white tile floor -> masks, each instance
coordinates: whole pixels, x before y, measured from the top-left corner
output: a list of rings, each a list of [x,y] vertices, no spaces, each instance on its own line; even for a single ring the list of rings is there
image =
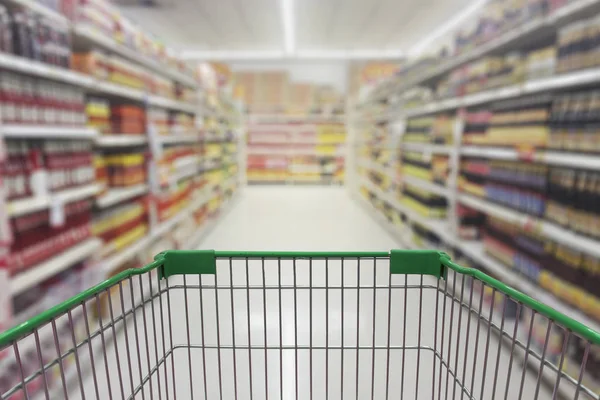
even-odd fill
[[[255,286],[261,289],[221,289],[217,297],[213,288],[201,290],[191,287],[199,282],[194,276],[186,278],[187,291],[172,287],[182,283],[182,278],[169,279],[172,290],[154,303],[154,316],[147,306],[147,327],[138,312],[138,341],[141,351],[131,350],[131,364],[128,360],[123,331],[119,335],[119,345],[108,349],[112,398],[121,398],[115,352],[119,350],[125,397],[131,392],[128,376],[131,369],[135,384],[164,353],[161,330],[165,329],[166,343],[215,346],[220,340],[221,358],[216,349],[178,348],[154,377],[152,390],[148,383],[135,398],[174,398],[173,386],[178,399],[295,399],[322,398],[385,399],[388,390],[390,398],[431,399],[433,385],[436,398],[465,398],[446,369],[440,370],[439,362],[425,349],[402,351],[398,347],[433,347],[435,339],[438,350],[443,336],[445,344],[442,354],[476,398],[492,398],[492,388],[496,387],[496,398],[517,399],[523,381],[522,399],[535,399],[537,375],[530,373],[522,374],[522,366],[515,360],[508,374],[510,354],[487,329],[449,300],[444,309],[444,298],[433,289],[388,289],[390,276],[387,260],[364,260],[359,270],[357,260],[346,260],[342,270],[340,260],[328,262],[326,276],[324,259],[313,261],[312,270],[307,260],[297,261],[295,274],[293,263],[285,260],[280,268],[276,260],[251,262],[221,260],[218,265],[217,286],[230,286],[230,267],[234,286]],[[252,187],[244,190],[241,200],[201,244],[202,249],[243,250],[387,251],[397,246],[392,238],[379,226],[340,188],[274,187]],[[96,368],[101,399],[110,398],[103,360],[98,360]],[[161,305],[165,311],[170,304],[171,317],[158,327],[155,341],[150,318],[159,319]],[[339,350],[343,336],[343,346],[379,347],[383,350],[361,349],[357,360],[357,349]],[[128,319],[130,349],[137,348],[132,327],[134,323]],[[404,276],[393,276],[392,286],[404,286]],[[552,398],[543,384],[538,395],[540,399]],[[214,285],[214,277],[203,277],[203,285]],[[93,394],[93,383],[88,378],[85,390]],[[342,272],[346,290],[333,289],[342,282]],[[437,284],[437,280],[425,278],[424,285]],[[435,320],[436,298],[439,306],[437,326]],[[487,346],[489,350],[489,363],[483,358]],[[409,285],[420,282],[418,277],[411,277]],[[339,348],[324,352],[325,344]],[[250,352],[245,348],[249,342],[256,348]],[[148,337],[150,345],[147,353],[144,337]],[[299,290],[277,288],[295,285]],[[79,398],[78,391],[72,390],[72,398]],[[291,349],[279,351],[279,343]],[[313,363],[310,374],[311,339]],[[233,337],[238,350],[232,352]],[[315,288],[327,284],[329,290]],[[293,350],[296,341],[301,350]]]

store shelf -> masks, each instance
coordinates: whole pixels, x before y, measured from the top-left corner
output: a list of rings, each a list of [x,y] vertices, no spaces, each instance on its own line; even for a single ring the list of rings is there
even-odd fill
[[[423,107],[415,109],[411,109],[394,113],[390,113],[390,118],[410,118],[465,107],[470,107],[496,101],[518,97],[530,94],[534,94],[546,91],[565,89],[593,84],[600,82],[600,68],[592,68],[594,69],[583,70],[526,82],[519,84],[491,90],[488,90],[462,97],[458,97],[430,103]]]
[[[452,196],[452,191],[446,187],[432,182],[421,179],[405,174],[403,174],[401,179],[403,182],[435,194],[449,198]]]
[[[148,95],[147,100],[149,104],[157,106],[185,112],[195,114],[197,110],[197,106],[186,102],[154,95]]]
[[[11,279],[10,285],[12,295],[14,296],[19,294],[26,290],[31,288],[49,278],[69,268],[75,264],[93,255],[96,251],[100,249],[102,242],[96,238],[92,238],[84,241],[43,262],[31,267],[24,272],[17,275]]]
[[[346,119],[346,115],[318,115],[316,114],[300,115],[272,114],[249,114],[247,117],[250,123],[262,124],[285,123],[291,122],[328,123],[343,123]]]
[[[498,147],[472,146],[465,146],[460,149],[461,155],[484,158],[542,163],[561,166],[594,170],[600,170],[600,157],[594,154],[576,153],[538,150],[531,152],[521,152],[515,149]]]
[[[74,25],[72,31],[79,46],[90,48],[95,48],[99,47],[103,49],[135,62],[147,68],[160,75],[177,81],[186,85],[194,88],[198,86],[195,80],[190,76],[184,74],[141,54],[136,50],[118,43],[109,36],[100,32],[95,30],[94,27],[79,23]]]
[[[60,23],[65,24],[69,22],[67,17],[36,1],[32,0],[4,0],[4,4],[22,9],[26,9],[32,13],[36,15],[44,17]]]
[[[112,135],[100,135],[96,138],[95,142],[98,147],[105,148],[111,148],[130,147],[141,146],[146,145],[148,141],[146,135],[119,134],[114,134]]]
[[[161,223],[143,238],[126,248],[102,261],[102,269],[106,274],[110,274],[114,269],[122,265],[140,253],[150,245],[154,241],[170,232],[177,224],[188,218],[191,213],[196,210],[208,201],[208,196],[203,196],[193,201],[188,207],[170,219]]]
[[[410,231],[407,229],[403,230],[389,221],[383,214],[358,193],[352,194],[366,212],[370,215],[393,237],[403,246],[407,249],[417,249],[417,247],[410,238]]]
[[[596,257],[600,257],[600,241],[569,231],[568,229],[542,219],[534,217],[506,207],[498,205],[471,195],[460,194],[458,198],[461,203],[485,213],[519,226],[526,231],[536,232],[565,245]]]
[[[435,153],[438,154],[449,154],[454,151],[454,147],[450,145],[444,145],[425,143],[411,143],[403,142],[400,147],[402,151],[411,152]]]
[[[196,135],[186,134],[182,134],[178,135],[164,135],[159,137],[159,141],[164,144],[178,144],[195,143],[199,143],[201,140],[200,136]]]
[[[486,254],[482,243],[477,241],[468,242],[460,241],[456,241],[452,245],[457,248],[464,254],[485,267],[504,283],[514,288],[568,316],[599,332],[600,332],[600,322],[596,321],[575,308],[569,305],[529,280],[518,272],[506,266],[492,257]]]
[[[387,193],[368,180],[363,178],[361,183],[377,196],[401,212],[411,221],[421,225],[434,232],[444,241],[450,241],[452,236],[450,232],[449,225],[446,219],[441,219],[429,218],[422,215],[408,207],[400,203],[400,201],[391,193]]]
[[[8,125],[0,125],[0,135],[6,138],[21,138],[44,139],[78,139],[82,140],[89,139],[93,139],[98,136],[98,132],[94,129],[83,126],[83,127],[56,126],[50,125]]]
[[[15,217],[45,209],[51,206],[53,198],[57,198],[61,204],[65,204],[91,197],[96,195],[101,190],[102,186],[98,184],[90,184],[63,190],[43,196],[33,197],[11,201],[8,205],[8,209],[10,217]]]
[[[383,165],[370,159],[364,159],[364,158],[359,162],[359,166],[363,168],[378,172],[387,176],[391,176],[390,172],[392,171],[392,168]]]
[[[428,82],[439,77],[464,64],[492,53],[505,51],[511,48],[523,47],[536,42],[543,38],[552,36],[558,28],[575,19],[594,14],[600,7],[600,0],[579,0],[562,7],[552,14],[545,17],[533,20],[519,26],[482,45],[478,46],[473,49],[439,64],[434,69],[428,69],[421,74],[413,78],[394,77],[381,83],[378,89],[374,90],[370,101],[380,100],[395,92],[402,92],[408,89]]]
[[[147,193],[149,189],[148,185],[142,184],[131,187],[121,188],[113,188],[109,189],[107,193],[97,198],[96,205],[100,208],[106,208],[120,203],[140,196]]]
[[[6,53],[0,53],[0,69],[3,69],[43,78],[50,79],[86,88],[91,87],[95,82],[94,78],[84,74],[32,60]],[[46,8],[42,6],[37,7]]]

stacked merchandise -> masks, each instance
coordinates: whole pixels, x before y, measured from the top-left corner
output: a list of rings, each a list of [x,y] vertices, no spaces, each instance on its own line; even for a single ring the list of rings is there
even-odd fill
[[[210,150],[214,156],[211,163],[227,158],[227,169],[202,173],[200,167],[204,146],[197,128],[201,118],[196,111],[197,82],[184,63],[157,42],[131,25],[104,0],[9,1],[0,7],[0,88],[2,124],[0,167],[4,203],[0,207],[8,217],[10,253],[8,259],[10,278],[9,304],[1,304],[0,326],[7,327],[21,322],[121,270],[142,266],[158,249],[192,247],[213,220],[236,186],[232,175],[236,173],[236,136],[219,131],[220,151]],[[97,331],[98,318],[107,323],[110,316],[107,299],[112,299],[114,307],[120,308],[119,297],[101,293],[99,301],[81,306],[72,316],[56,319],[57,346],[51,331],[40,330],[40,347],[19,344],[26,375],[47,364],[45,377],[50,387],[49,398],[62,398],[61,370],[68,377],[77,374],[73,355],[57,360],[57,349],[64,356],[72,346],[71,329],[80,344],[87,323],[91,331]],[[28,394],[21,390],[9,396],[4,394],[21,381],[14,350],[0,348],[0,398],[34,398],[42,389],[44,376],[40,375],[27,383]],[[159,184],[157,163],[187,174],[177,176],[166,194]],[[156,126],[162,135],[189,135],[196,140],[173,141],[174,147],[165,146],[168,140],[152,142],[147,124]],[[135,299],[124,298],[126,308],[139,303],[139,296]],[[91,342],[92,352],[98,352],[98,339]],[[211,199],[206,194],[208,181],[211,185]],[[87,310],[88,318],[83,317],[81,310]]]
[[[368,158],[369,179],[360,180],[360,192],[370,199],[378,218],[392,223],[400,241],[408,247],[445,249],[460,256],[459,262],[487,272],[532,297],[596,330],[600,330],[600,299],[598,291],[600,233],[599,214],[600,177],[597,153],[600,148],[598,136],[600,97],[598,90],[598,4],[594,1],[531,0],[515,2],[497,0],[485,3],[483,15],[473,30],[456,35],[454,57],[417,60],[404,67],[393,83],[386,82],[360,107],[367,108],[373,102],[384,106],[378,119],[365,119],[382,127],[391,122],[387,115],[397,111],[389,105],[397,98],[401,111],[394,117],[405,122],[406,130],[399,148],[401,156],[397,164],[374,146],[382,140],[375,128],[364,138],[371,146],[360,149],[359,156]],[[514,329],[518,338],[540,354],[544,351],[549,361],[584,383],[593,393],[600,393],[600,353],[593,345],[583,366],[585,342],[575,337],[563,348],[568,331],[555,325],[548,331],[548,320],[537,315],[530,331],[520,326]],[[534,315],[528,313],[514,314],[515,304],[500,300],[485,304],[521,324],[529,324]],[[396,186],[385,183],[395,178],[391,168],[399,165],[404,198],[396,198]],[[445,201],[448,206],[448,218],[423,218],[445,215],[432,209]],[[573,387],[560,387],[558,396],[572,397]],[[490,288],[473,287],[487,299],[493,298]],[[434,138],[436,120],[445,139]],[[548,378],[552,386],[557,380],[553,371]],[[416,204],[418,213],[408,209]],[[549,337],[552,346],[544,346]],[[567,354],[562,364],[561,352]]]
[[[96,180],[103,183],[108,187],[119,188],[134,186],[142,184],[147,181],[147,162],[144,150],[132,150],[127,152],[106,152],[100,155],[95,158],[95,164]]]
[[[147,235],[149,230],[148,217],[148,208],[145,199],[142,199],[116,206],[108,210],[103,211],[95,217],[93,225],[93,233],[103,241],[104,245],[102,255],[107,256],[124,249]]]
[[[144,108],[133,104],[112,104],[108,99],[94,98],[90,98],[87,102],[86,110],[88,126],[97,129],[100,134],[127,134],[140,135],[145,134],[146,128],[146,114]]]
[[[86,124],[84,91],[79,87],[7,71],[1,71],[0,76],[0,94],[2,98],[2,113],[3,123],[10,124],[81,126]]]
[[[91,200],[81,200],[66,204],[60,217],[55,216],[46,210],[29,213],[25,215],[17,216],[11,219],[11,227],[13,238],[10,249],[9,272],[13,275],[19,274],[41,262],[58,254],[91,236],[90,227],[92,204]]]
[[[6,53],[55,66],[70,69],[71,57],[71,38],[67,21],[57,20],[39,16],[22,9],[10,10],[0,4],[0,29],[2,33],[0,37],[0,51]]]
[[[270,182],[275,183],[318,183],[327,184],[344,182],[344,164],[343,149],[346,140],[346,136],[343,125],[334,123],[302,123],[272,124],[264,123],[255,125],[251,128],[248,137],[248,180],[252,183]]]

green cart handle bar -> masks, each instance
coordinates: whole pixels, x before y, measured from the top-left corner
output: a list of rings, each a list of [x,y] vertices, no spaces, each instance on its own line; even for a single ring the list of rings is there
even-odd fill
[[[393,250],[389,252],[248,252],[201,250],[192,251],[180,250],[170,250],[158,254],[153,262],[143,267],[126,270],[14,327],[0,334],[0,350],[55,318],[83,304],[89,299],[124,280],[135,275],[141,275],[157,269],[160,280],[174,275],[193,274],[216,274],[216,259],[322,259],[363,258],[390,258],[390,274],[429,275],[441,279],[446,279],[448,269],[478,279],[516,301],[549,318],[593,344],[600,345],[600,333],[544,304],[543,304],[476,269],[463,267],[452,262],[447,253],[430,250]]]

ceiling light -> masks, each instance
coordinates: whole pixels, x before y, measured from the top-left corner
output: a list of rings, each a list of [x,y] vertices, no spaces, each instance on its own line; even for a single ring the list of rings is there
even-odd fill
[[[302,59],[339,60],[366,59],[378,60],[387,59],[399,59],[403,57],[403,52],[395,50],[305,50],[301,51],[298,51],[296,57]]]
[[[212,51],[190,50],[183,50],[181,53],[181,57],[186,60],[210,61],[213,60],[270,60],[283,59],[285,55],[283,51]]]
[[[452,17],[451,19],[409,49],[409,54],[412,56],[418,56],[431,44],[436,40],[440,38],[456,27],[462,22],[472,15],[487,2],[485,0],[476,0],[461,12]]]
[[[284,41],[284,50],[286,54],[290,55],[294,54],[295,50],[295,24],[294,5],[293,0],[281,0],[281,13]]]

